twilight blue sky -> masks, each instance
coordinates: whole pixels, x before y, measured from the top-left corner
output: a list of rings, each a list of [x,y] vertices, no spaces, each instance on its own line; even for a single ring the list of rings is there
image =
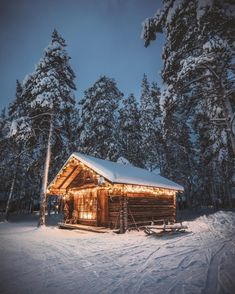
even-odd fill
[[[132,92],[139,98],[141,81],[144,73],[148,75],[150,81],[156,81],[160,84],[161,57],[163,41],[162,37],[151,44],[149,48],[145,48],[140,37],[142,27],[141,24],[144,19],[153,15],[161,4],[161,0],[31,0],[0,0],[0,109],[14,99],[16,79],[23,80],[25,76],[33,71],[35,65],[42,56],[44,48],[48,45],[52,31],[55,27],[65,39],[67,44],[67,50],[71,58],[71,65],[76,75],[77,92],[75,93],[78,100],[82,97],[84,90],[91,86],[100,76],[104,74],[115,79],[119,88],[126,95]]]

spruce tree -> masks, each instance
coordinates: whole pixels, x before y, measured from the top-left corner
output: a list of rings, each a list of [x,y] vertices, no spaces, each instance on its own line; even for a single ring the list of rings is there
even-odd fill
[[[12,172],[10,167],[13,162],[12,163],[11,156],[13,155],[10,148],[9,147],[11,146],[10,141],[7,137],[7,136],[9,132],[9,121],[7,115],[5,107],[1,112],[0,117],[0,175],[1,179],[0,186],[0,199],[6,201],[7,197],[7,191],[9,191],[10,182],[9,179],[11,175]]]
[[[182,115],[180,112],[180,107],[174,103],[174,95],[172,96],[166,96],[163,107],[164,108],[163,125],[163,145],[164,149],[163,158],[162,174],[179,183],[184,186],[185,192],[188,202],[191,203],[192,201],[192,182],[191,178],[193,177],[194,173],[192,172],[193,162],[192,154],[193,152],[192,144],[190,140],[190,129],[187,124],[186,120],[182,119]]]
[[[45,225],[46,191],[48,182],[49,164],[53,165],[49,172],[53,173],[53,169],[57,169],[72,150],[68,150],[68,146],[73,146],[69,143],[72,139],[73,128],[75,128],[72,123],[75,102],[74,91],[76,88],[74,83],[75,75],[69,64],[70,58],[65,49],[66,45],[65,41],[56,30],[52,33],[51,42],[44,51],[44,55],[40,60],[36,67],[35,71],[24,80],[21,93],[11,108],[11,113],[17,113],[17,117],[11,122],[17,124],[17,132],[18,140],[25,141],[27,136],[27,142],[31,149],[29,152],[32,158],[31,165],[27,169],[31,171],[31,175],[38,184],[42,181],[41,193],[41,205],[39,225]],[[22,111],[15,111],[20,104],[24,106]]]
[[[5,219],[7,220],[9,215],[9,211],[12,199],[16,196],[15,193],[17,190],[18,201],[24,189],[19,189],[20,183],[24,185],[25,179],[25,170],[26,158],[23,156],[25,144],[24,145],[25,134],[27,124],[25,124],[24,111],[24,107],[22,99],[22,95],[23,87],[17,79],[16,86],[16,91],[15,100],[9,105],[8,112],[8,116],[5,116],[5,129],[2,138],[1,143],[5,150],[6,151],[2,150],[1,155],[2,153],[4,157],[3,162],[4,168],[3,170],[5,175],[8,174],[8,178],[5,183],[5,191],[7,200],[6,204],[5,213]]]
[[[54,159],[58,156],[59,152],[65,153],[66,147],[65,147],[68,143],[68,136],[69,138],[71,123],[70,125],[71,114],[75,105],[75,98],[73,92],[76,88],[74,83],[75,75],[69,64],[69,57],[65,50],[66,44],[64,39],[54,29],[51,42],[45,50],[44,56],[38,63],[34,76],[34,85],[31,93],[33,98],[30,105],[31,107],[30,111],[36,116],[41,115],[45,118],[41,125],[46,131],[43,138],[47,143],[46,155],[43,174],[41,193],[41,205],[39,225],[45,225],[46,192],[48,181],[49,166],[52,152]],[[49,127],[46,126],[47,123]]]
[[[123,95],[118,88],[115,81],[105,76],[101,76],[94,84],[94,85],[85,91],[84,96],[80,103],[81,107],[81,115],[79,127],[80,131],[79,146],[79,150],[86,154],[89,154],[100,158],[114,160],[114,161],[120,156],[120,145],[118,136],[117,121],[117,111],[119,103]]]
[[[127,98],[122,100],[122,106],[119,111],[119,138],[121,145],[121,153],[122,157],[126,158],[130,163],[136,166],[141,167],[143,166],[143,159],[142,150],[140,142],[141,142],[140,119],[140,115],[137,102],[133,94],[130,94]]]
[[[145,46],[148,46],[158,33],[164,33],[166,37],[163,55],[164,64],[162,72],[162,78],[166,85],[166,93],[175,92],[177,97],[175,113],[179,116],[179,107],[183,107],[180,112],[181,120],[188,124],[193,129],[192,123],[199,117],[203,117],[204,127],[201,122],[195,130],[196,134],[190,137],[196,137],[198,141],[194,143],[198,146],[202,146],[198,149],[194,148],[194,157],[197,162],[198,170],[202,170],[206,173],[211,174],[211,185],[216,186],[219,178],[220,186],[225,185],[229,191],[229,176],[231,182],[232,174],[231,161],[228,156],[234,155],[235,137],[231,131],[234,117],[234,102],[232,96],[234,92],[234,72],[232,64],[234,53],[233,46],[234,16],[230,10],[234,8],[229,1],[182,1],[164,1],[163,8],[152,18],[146,20],[144,24],[143,35]],[[213,125],[217,121],[224,121],[225,125],[215,126]],[[214,167],[221,162],[220,176],[218,176],[218,170]],[[201,130],[206,129],[206,136],[202,136]],[[201,172],[201,183],[203,176]],[[209,191],[204,191],[206,195]]]
[[[162,144],[161,121],[161,115],[162,117],[160,106],[160,90],[155,82],[150,86],[146,75],[144,75],[142,83],[142,89],[140,101],[141,102],[140,109],[140,119],[142,139],[141,143],[142,147],[142,152],[144,155],[144,166],[150,170],[161,167],[162,159]]]

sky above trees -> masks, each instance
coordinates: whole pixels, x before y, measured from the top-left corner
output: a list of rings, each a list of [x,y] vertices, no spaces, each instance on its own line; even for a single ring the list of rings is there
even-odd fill
[[[76,97],[79,101],[84,91],[94,83],[100,75],[106,75],[115,79],[120,89],[126,95],[132,92],[138,97],[140,96],[140,85],[145,72],[151,81],[154,80],[160,82],[161,56],[163,41],[161,37],[148,48],[144,48],[143,41],[140,37],[142,28],[141,23],[155,12],[160,5],[162,1],[148,0],[72,0],[67,1],[59,0],[43,0],[39,1],[31,0],[2,0],[0,4],[0,38],[1,42],[0,51],[0,109],[5,106],[14,99],[16,79],[23,80],[26,75],[34,71],[34,66],[43,55],[43,51],[49,42],[52,31],[55,27],[66,40],[68,53],[71,57],[71,65],[77,77],[76,82],[77,89]]]

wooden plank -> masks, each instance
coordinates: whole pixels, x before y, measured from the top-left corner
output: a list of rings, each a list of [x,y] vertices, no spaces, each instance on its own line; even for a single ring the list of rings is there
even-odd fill
[[[58,227],[64,229],[75,229],[80,230],[93,232],[98,233],[106,233],[111,231],[108,228],[104,227],[97,227],[84,225],[76,224],[72,224],[58,223]]]
[[[55,184],[54,182],[56,188],[60,187],[62,182],[65,180],[70,173],[71,171],[72,170],[78,166],[76,165],[69,165],[71,166],[67,166],[67,168],[63,170],[59,177],[57,175],[56,179]]]
[[[81,171],[81,169],[79,169],[79,166],[75,166],[66,178],[59,187],[60,188],[64,188],[68,187],[68,186],[76,177]]]
[[[107,194],[106,190],[102,189],[99,189],[97,193],[97,224],[100,226],[108,226],[108,203]]]
[[[166,219],[173,221],[175,220],[175,214],[174,199],[173,195],[144,195],[142,194],[137,196],[133,194],[128,199],[128,207],[129,211],[128,220],[128,226],[133,226],[136,222],[139,223],[150,222],[155,219],[155,220]]]
[[[123,197],[124,196],[120,197],[120,221],[119,219],[120,227],[120,232],[121,234],[125,232],[124,225],[124,218],[123,203]]]
[[[168,199],[173,197],[173,195],[160,194],[156,194],[152,193],[154,194],[144,193],[127,193],[128,198],[145,198],[149,199],[150,198],[156,198],[160,199],[160,198],[164,199]]]
[[[57,189],[51,188],[49,192],[49,193],[46,194],[48,195],[64,195],[66,193],[66,189]]]
[[[127,230],[128,226],[128,209],[127,202],[127,198],[125,195],[123,198],[123,218],[124,232]]]

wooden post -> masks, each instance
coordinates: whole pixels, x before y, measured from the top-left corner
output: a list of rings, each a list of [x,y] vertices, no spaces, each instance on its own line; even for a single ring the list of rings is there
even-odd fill
[[[176,193],[175,191],[173,198],[174,214],[174,220],[176,223]]]
[[[124,227],[123,212],[123,196],[120,196],[120,232],[122,235],[125,231],[124,232]]]
[[[123,215],[124,229],[124,233],[125,233],[128,227],[128,209],[127,204],[128,206],[127,201],[127,197],[125,194],[123,197]]]

